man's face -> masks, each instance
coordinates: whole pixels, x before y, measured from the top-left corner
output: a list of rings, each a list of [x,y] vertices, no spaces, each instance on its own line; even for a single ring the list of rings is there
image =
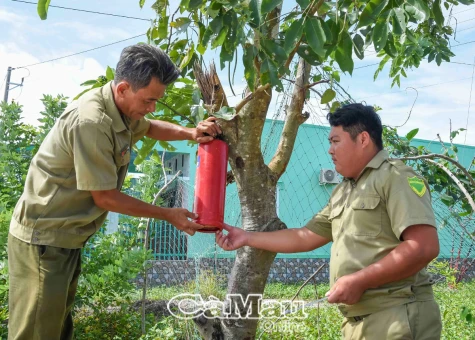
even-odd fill
[[[359,147],[360,143],[358,143],[359,137],[360,135],[357,136],[356,141],[353,140],[348,132],[344,131],[342,126],[332,126],[329,136],[330,147],[328,151],[331,156],[332,160],[335,165],[335,170],[344,177],[355,178],[359,175],[359,160],[361,157],[361,147]]]
[[[123,92],[119,93],[122,97],[122,103],[121,108],[124,114],[134,120],[138,120],[142,118],[147,114],[156,110],[156,104],[159,99],[163,97],[166,87],[157,78],[152,78],[149,85],[134,92],[130,86],[130,84]]]

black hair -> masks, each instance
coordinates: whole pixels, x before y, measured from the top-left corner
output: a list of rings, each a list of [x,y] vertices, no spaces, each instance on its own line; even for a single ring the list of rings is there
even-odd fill
[[[352,139],[356,141],[356,137],[362,132],[366,130],[379,150],[383,150],[382,133],[382,125],[380,117],[375,111],[372,106],[368,106],[358,103],[353,103],[340,107],[333,113],[328,113],[327,118],[331,126],[335,127],[338,126],[342,126],[343,130],[349,133]]]
[[[178,78],[180,71],[165,52],[158,48],[147,44],[136,44],[123,49],[116,69],[114,81],[117,83],[124,80],[128,82],[134,91],[136,91],[149,85],[152,77],[157,78],[163,85],[168,85]]]

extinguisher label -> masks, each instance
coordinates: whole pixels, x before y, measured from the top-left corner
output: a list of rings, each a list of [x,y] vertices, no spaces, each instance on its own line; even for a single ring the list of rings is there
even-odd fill
[[[198,154],[197,159],[197,169],[200,165],[200,157]]]

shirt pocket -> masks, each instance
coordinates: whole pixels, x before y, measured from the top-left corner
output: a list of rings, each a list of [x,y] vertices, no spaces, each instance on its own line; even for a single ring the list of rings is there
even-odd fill
[[[130,162],[130,152],[131,151],[128,150],[124,151],[116,152],[114,155],[114,159],[117,169],[119,170],[120,167],[125,166]]]
[[[344,209],[344,204],[339,204],[341,205],[333,206],[332,208],[328,218],[329,222],[331,222],[332,233],[334,240],[337,237],[339,230],[341,226],[341,221],[342,213]]]
[[[354,200],[351,204],[352,211],[349,225],[348,226],[348,232],[353,235],[360,236],[375,236],[379,235],[381,231],[382,216],[380,200],[382,199],[376,195],[362,195],[354,199]]]

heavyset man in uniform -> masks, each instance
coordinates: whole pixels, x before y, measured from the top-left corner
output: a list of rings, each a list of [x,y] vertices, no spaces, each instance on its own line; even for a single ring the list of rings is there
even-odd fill
[[[439,244],[428,184],[400,160],[391,160],[382,143],[382,125],[379,117],[370,106],[351,104],[338,109],[327,117],[331,126],[329,137],[330,146],[329,151],[336,169],[345,179],[333,191],[328,204],[303,227],[272,232],[249,232],[230,226],[224,226],[228,233],[217,232],[216,241],[224,250],[234,250],[243,246],[254,247],[274,252],[288,253],[311,251],[332,241],[330,261],[330,290],[327,294],[329,303],[338,303],[344,318],[342,326],[343,339],[351,340],[400,340],[404,339],[431,340],[441,339],[441,319],[438,305],[434,299],[431,278],[424,268],[439,254]]]

